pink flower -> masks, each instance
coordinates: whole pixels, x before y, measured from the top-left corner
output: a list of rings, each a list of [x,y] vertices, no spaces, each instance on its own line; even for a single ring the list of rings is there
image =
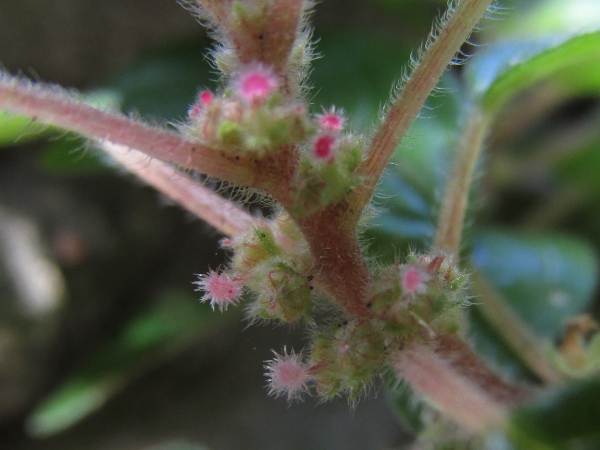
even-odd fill
[[[403,293],[410,296],[425,293],[427,286],[426,284],[429,279],[429,275],[416,267],[408,265],[404,265],[401,269],[401,284]]]
[[[188,111],[188,116],[192,119],[198,118],[206,106],[210,105],[212,103],[214,96],[212,92],[207,90],[201,92],[198,96],[196,102],[192,105]]]
[[[329,134],[322,134],[317,137],[314,142],[313,147],[313,154],[316,159],[324,161],[329,161],[334,157],[336,141],[335,137]]]
[[[235,91],[240,98],[251,102],[264,101],[277,91],[280,82],[271,70],[261,65],[255,65],[249,67],[238,76],[234,83],[234,87]]]
[[[195,282],[198,286],[198,290],[203,290],[205,293],[199,301],[203,302],[209,301],[214,311],[215,305],[222,311],[226,310],[228,306],[237,303],[242,294],[242,286],[228,274],[224,272],[220,274],[211,270],[208,275],[201,275],[199,281]]]
[[[345,122],[345,118],[343,115],[343,111],[336,112],[335,106],[332,106],[327,112],[323,107],[323,114],[317,114],[317,117],[322,128],[333,131],[338,131],[342,130]]]
[[[308,388],[308,384],[311,379],[310,371],[308,365],[302,362],[302,357],[292,352],[288,354],[285,346],[283,355],[273,352],[275,356],[272,360],[268,361],[265,367],[267,376],[269,381],[269,394],[277,396],[286,396],[288,401],[296,399],[300,400],[303,393],[307,392]]]
[[[208,91],[202,91],[198,97],[198,102],[203,104],[204,105],[209,105],[212,103],[214,96],[212,92]]]

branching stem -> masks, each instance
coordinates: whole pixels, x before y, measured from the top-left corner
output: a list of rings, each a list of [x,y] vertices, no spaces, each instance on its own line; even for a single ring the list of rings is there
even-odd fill
[[[387,115],[372,139],[370,153],[359,169],[362,174],[366,176],[366,181],[354,194],[351,202],[360,212],[370,200],[379,180],[392,155],[406,133],[410,125],[418,115],[431,91],[435,88],[441,76],[451,62],[461,46],[484,15],[492,0],[461,0],[457,5],[433,41],[429,44],[404,87],[391,106]]]

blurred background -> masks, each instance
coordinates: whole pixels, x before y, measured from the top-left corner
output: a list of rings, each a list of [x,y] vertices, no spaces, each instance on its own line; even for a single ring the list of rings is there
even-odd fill
[[[227,262],[216,231],[113,165],[76,136],[50,129],[20,129],[13,121],[0,122],[0,448],[14,450],[356,449],[394,449],[410,444],[412,431],[401,422],[396,402],[381,382],[353,409],[343,399],[322,405],[310,400],[294,405],[267,397],[262,364],[285,345],[301,350],[305,332],[298,328],[247,326],[241,308],[219,315],[200,303],[192,283],[202,274]],[[494,128],[476,191],[465,250],[480,267],[501,278],[510,298],[528,300],[523,316],[548,340],[559,343],[565,317],[590,310],[597,318],[596,255],[600,245],[600,186],[596,175],[600,166],[600,113],[597,80],[574,93],[551,85],[536,86],[511,103]],[[0,7],[0,62],[7,71],[77,89],[97,104],[115,106],[157,122],[182,120],[199,87],[215,87],[215,75],[203,58],[211,44],[199,23],[174,0],[2,0]],[[317,5],[313,20],[321,58],[314,63],[312,105],[316,111],[333,104],[345,109],[355,130],[369,131],[412,50],[418,48],[445,2],[432,0],[327,0]],[[383,181],[377,205],[383,213],[370,224],[368,246],[384,258],[429,244],[435,228],[435,215],[448,167],[448,158],[461,128],[462,67],[449,71],[443,83],[451,93],[432,100]],[[519,40],[530,34],[569,31],[599,23],[600,2],[580,2],[572,18],[557,6],[560,1],[503,1],[509,8],[503,21],[488,21],[473,42],[492,42],[506,36]],[[481,321],[473,324],[474,341],[507,376],[533,380]],[[551,296],[564,314],[538,318]],[[533,283],[554,282],[538,302]],[[496,265],[498,259],[523,263],[518,268]],[[465,53],[478,51],[466,45]]]

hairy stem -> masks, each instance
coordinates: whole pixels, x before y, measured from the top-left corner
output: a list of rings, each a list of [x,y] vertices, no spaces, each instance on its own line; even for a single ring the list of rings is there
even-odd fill
[[[501,424],[505,416],[506,408],[492,397],[476,383],[456,370],[447,360],[424,344],[413,343],[401,350],[393,357],[394,365],[398,375],[404,379],[418,392],[426,397],[453,420],[471,431],[480,432],[491,426]]]
[[[529,391],[506,383],[487,367],[463,340],[454,335],[440,334],[428,345],[416,341],[396,353],[393,357],[394,366],[398,375],[406,380],[415,390],[429,399],[441,410],[458,423],[473,431],[481,431],[492,425],[498,425],[503,422],[506,411],[528,399],[532,395]]]
[[[557,383],[564,380],[564,376],[544,357],[544,345],[537,336],[533,334],[527,326],[507,305],[502,297],[481,274],[474,272],[472,276],[473,292],[477,297],[477,311],[483,316],[485,320],[528,368],[541,380],[546,383]]]
[[[445,249],[458,256],[459,252],[465,216],[469,194],[474,175],[476,165],[479,158],[487,131],[489,122],[483,117],[478,108],[473,107],[469,116],[464,133],[459,143],[454,160],[453,167],[445,191],[438,220],[438,226],[435,241],[436,247]]]
[[[333,298],[351,315],[361,317],[369,317],[372,312],[366,307],[365,296],[366,287],[370,279],[369,270],[360,249],[356,231],[344,223],[344,214],[346,206],[343,202],[305,218],[296,218],[297,222],[308,242],[312,253],[317,277],[320,282]]]
[[[492,0],[462,0],[456,5],[455,9],[443,24],[436,37],[426,48],[421,58],[404,87],[391,106],[387,115],[372,139],[370,153],[358,170],[366,177],[366,181],[353,195],[351,202],[360,212],[370,200],[379,180],[392,155],[410,126],[419,113],[431,91],[435,88],[446,67],[451,63],[456,53],[485,13]]]
[[[149,156],[158,158],[186,168],[201,168],[202,173],[241,185],[251,185],[255,183],[254,174],[246,161],[236,161],[207,146],[186,139],[172,131],[152,126],[117,113],[100,110],[77,100],[62,89],[46,87],[40,84],[33,84],[29,81],[8,76],[0,72],[0,109],[32,118],[41,122],[76,132],[90,138],[105,140],[128,147],[142,150]]]
[[[150,185],[227,236],[235,236],[243,232],[249,227],[258,225],[258,220],[254,217],[233,203],[223,198],[208,188],[202,185],[175,168],[159,160],[151,159],[145,154],[139,151],[106,141],[101,143],[101,148],[117,162]]]

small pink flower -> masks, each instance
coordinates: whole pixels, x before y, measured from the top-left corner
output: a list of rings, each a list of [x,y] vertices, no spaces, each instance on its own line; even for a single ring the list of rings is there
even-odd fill
[[[216,305],[222,311],[226,310],[228,306],[237,303],[242,294],[242,286],[228,274],[224,272],[220,274],[211,270],[208,275],[201,275],[199,281],[195,282],[198,286],[198,290],[203,290],[205,293],[200,300],[202,302],[210,301],[211,307],[214,309]]]
[[[334,155],[335,151],[336,141],[335,137],[329,134],[322,134],[315,139],[313,146],[313,154],[316,159],[324,161],[328,161],[332,159]]]
[[[273,352],[275,356],[272,360],[268,361],[265,367],[267,376],[269,381],[269,394],[276,396],[287,396],[287,401],[296,400],[300,400],[303,393],[307,392],[309,383],[311,379],[310,371],[308,365],[302,362],[302,357],[292,351],[289,355],[285,347],[283,355]]]
[[[188,111],[188,115],[191,119],[195,119],[199,117],[202,112],[204,111],[205,107],[211,104],[213,100],[214,96],[212,92],[208,91],[202,91],[198,96],[196,102],[192,105]]]
[[[198,102],[203,104],[204,105],[209,105],[212,103],[214,96],[212,92],[210,91],[202,91],[198,97]]]
[[[342,111],[336,112],[335,106],[332,106],[327,112],[323,107],[323,114],[317,114],[317,117],[322,128],[333,131],[338,131],[342,130],[345,122],[345,118]]]
[[[237,78],[234,83],[235,91],[239,97],[250,102],[263,101],[275,93],[279,86],[279,82],[277,78],[271,70],[261,65],[254,65],[243,71]]]
[[[426,284],[429,279],[429,275],[418,268],[410,265],[406,265],[401,268],[401,284],[404,294],[411,296],[424,293],[427,288]]]

